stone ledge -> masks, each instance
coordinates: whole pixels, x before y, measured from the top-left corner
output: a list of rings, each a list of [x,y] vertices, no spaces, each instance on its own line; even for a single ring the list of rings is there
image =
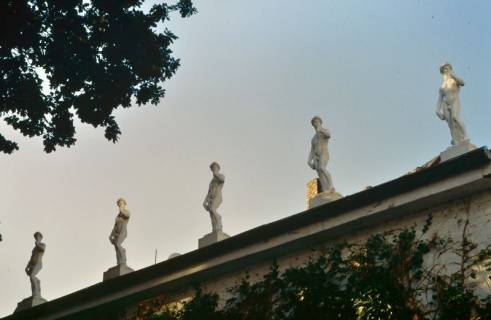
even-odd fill
[[[121,264],[113,267],[107,270],[103,275],[103,281],[106,281],[110,279],[114,278],[133,272],[134,270],[129,267],[125,264]]]
[[[47,300],[41,297],[36,296],[32,296],[32,297],[27,298],[18,303],[17,307],[13,313],[18,312],[23,310],[28,309],[37,305],[43,304],[43,303],[47,302]]]
[[[342,195],[338,193],[333,189],[328,191],[319,193],[308,201],[308,209],[313,208],[342,198]]]
[[[476,149],[475,145],[471,144],[468,140],[457,145],[451,146],[441,153],[440,154],[440,158],[441,162],[446,161],[451,159],[462,155],[475,149]]]
[[[230,237],[230,236],[225,233],[221,231],[215,231],[211,233],[210,233],[199,239],[198,248],[202,248],[204,247],[215,243]]]

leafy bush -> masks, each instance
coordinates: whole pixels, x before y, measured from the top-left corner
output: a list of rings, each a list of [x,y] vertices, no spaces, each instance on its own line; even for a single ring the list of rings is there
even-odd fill
[[[491,319],[491,296],[481,299],[474,293],[470,279],[475,278],[475,267],[483,261],[491,257],[489,248],[480,250],[467,236],[468,220],[464,225],[460,242],[449,238],[443,239],[435,235],[427,235],[431,221],[431,215],[419,235],[413,227],[384,234],[373,235],[361,244],[338,244],[327,249],[299,267],[291,267],[281,272],[276,262],[262,279],[253,283],[248,276],[227,291],[230,297],[221,303],[218,295],[197,290],[194,297],[177,310],[171,311],[165,308],[150,319],[158,320],[230,319],[237,320],[293,320],[300,319],[319,320],[323,319],[384,320],[421,320],[425,319],[454,320],[478,320]],[[450,273],[442,257],[449,254],[456,257],[456,271]]]

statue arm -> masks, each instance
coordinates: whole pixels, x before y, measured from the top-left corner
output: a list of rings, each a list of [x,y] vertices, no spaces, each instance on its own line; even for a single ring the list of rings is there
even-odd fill
[[[319,131],[324,137],[329,139],[331,136],[329,130],[326,128],[321,128]]]
[[[442,95],[442,91],[440,90],[439,89],[439,93],[436,110],[436,114],[441,120],[445,120],[444,111]]]
[[[32,265],[33,256],[32,255],[28,262],[25,268],[26,275],[27,274],[29,275],[31,271]],[[37,247],[37,244],[36,245]]]
[[[223,174],[217,173],[215,173],[213,174],[216,179],[222,183],[226,182],[225,181],[225,176]]]
[[[44,243],[40,242],[36,242],[35,244],[36,248],[37,248],[42,251],[44,251],[46,247],[46,245]]]
[[[115,224],[115,229],[114,227],[115,235],[118,236],[121,234],[122,228],[122,223],[118,221],[119,222]]]
[[[314,156],[313,151],[312,149],[309,153],[308,159],[308,163],[307,163],[309,167],[312,167],[310,168],[314,169],[314,162],[313,164]]]
[[[464,86],[465,84],[463,80],[452,74],[452,78],[455,80],[457,85],[460,86]]]
[[[205,198],[203,203],[203,207],[207,210],[208,210],[209,199],[210,197],[210,193],[208,192]]]
[[[112,239],[116,239],[119,235],[121,232],[121,222],[120,224],[117,220],[110,235],[110,240]]]
[[[125,218],[125,219],[129,219],[131,214],[129,210],[120,210],[119,214]]]
[[[109,236],[109,239],[111,243],[112,243],[116,236],[115,229],[113,228]]]

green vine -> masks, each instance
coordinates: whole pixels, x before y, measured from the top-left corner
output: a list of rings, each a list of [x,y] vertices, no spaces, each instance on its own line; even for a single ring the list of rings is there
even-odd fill
[[[258,281],[252,282],[248,276],[235,286],[228,289],[228,298],[221,303],[217,294],[196,290],[194,296],[180,307],[169,308],[162,304],[152,316],[144,319],[161,320],[292,320],[300,319],[319,320],[331,319],[356,320],[463,320],[467,319],[478,320],[491,319],[491,296],[478,297],[472,287],[472,282],[476,277],[475,270],[482,262],[491,257],[490,246],[480,249],[469,237],[469,218],[463,223],[461,240],[439,238],[438,234],[427,235],[433,218],[430,214],[420,233],[415,227],[374,235],[361,244],[342,243],[328,248],[299,267],[291,267],[281,271],[275,262],[269,271]],[[457,257],[454,268],[448,268],[446,257],[450,256]]]

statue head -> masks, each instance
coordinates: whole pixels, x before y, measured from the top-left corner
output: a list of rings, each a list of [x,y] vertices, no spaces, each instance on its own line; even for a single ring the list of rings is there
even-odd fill
[[[221,169],[219,164],[217,162],[213,162],[210,164],[210,168],[213,173],[215,170],[218,171]]]
[[[38,231],[34,233],[34,239],[37,241],[41,241],[43,237],[43,235]]]
[[[318,116],[314,116],[311,121],[312,126],[315,128],[317,128],[321,126],[323,122],[321,118]]]
[[[447,74],[452,72],[453,70],[452,65],[449,63],[444,63],[439,69],[441,74]]]
[[[123,208],[126,207],[127,204],[125,199],[123,198],[119,198],[116,203],[119,208]]]

